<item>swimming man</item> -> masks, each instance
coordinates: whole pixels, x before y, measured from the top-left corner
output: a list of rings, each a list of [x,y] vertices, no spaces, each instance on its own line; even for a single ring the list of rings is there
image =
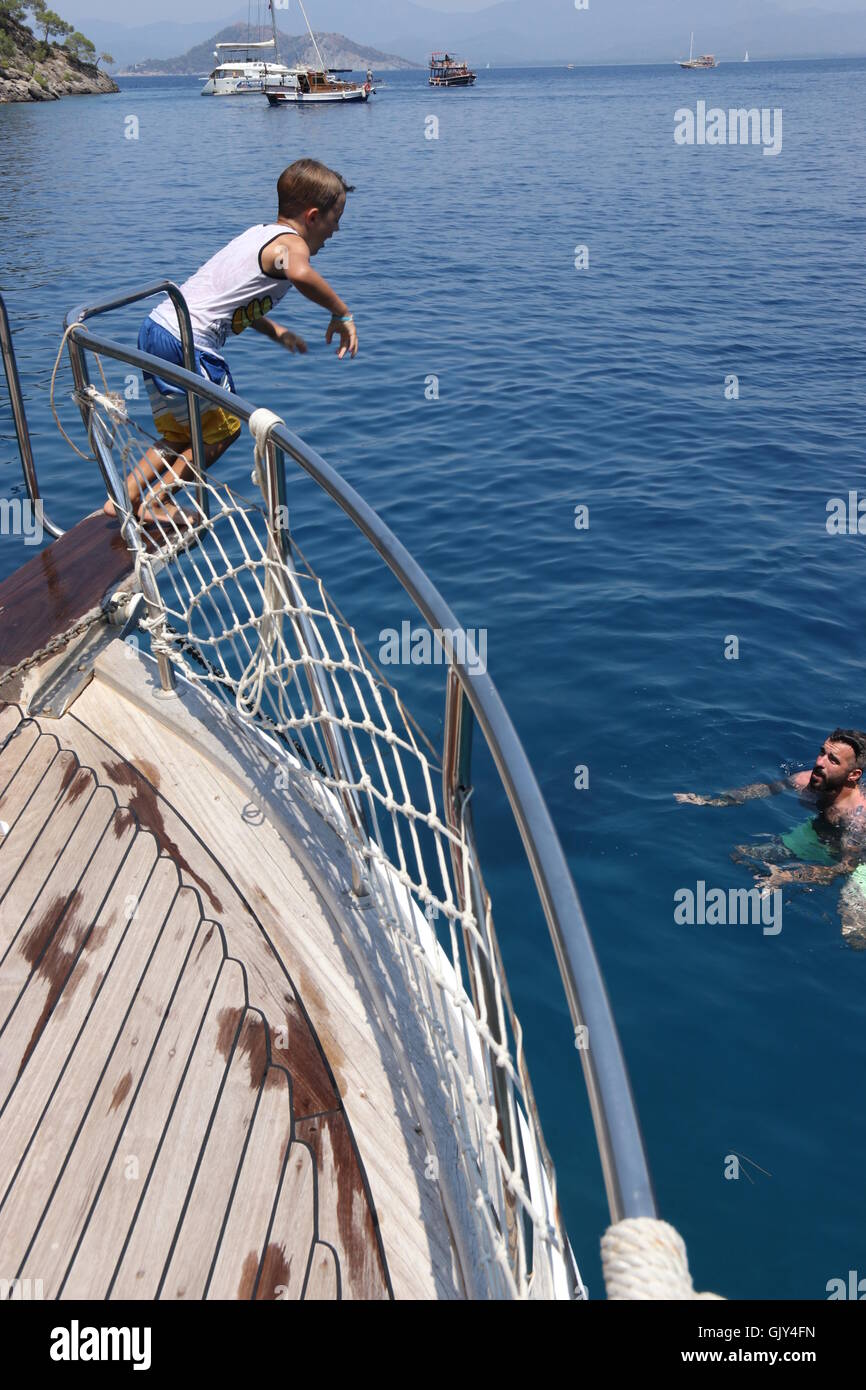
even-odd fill
[[[767,845],[737,846],[731,856],[738,861],[756,861],[765,872],[755,874],[761,892],[770,892],[786,883],[828,884],[841,877],[847,878],[839,902],[844,935],[866,937],[866,795],[862,781],[866,760],[866,733],[859,730],[836,728],[823,743],[813,768],[770,783],[757,783],[713,796],[703,796],[691,793],[675,793],[675,800],[699,805],[728,806],[794,789],[802,802],[816,809],[817,815]]]

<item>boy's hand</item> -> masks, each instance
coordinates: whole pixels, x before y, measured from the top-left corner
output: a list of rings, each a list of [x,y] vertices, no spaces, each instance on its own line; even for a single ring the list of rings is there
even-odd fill
[[[340,346],[337,352],[338,359],[342,359],[348,351],[352,358],[356,355],[358,348],[358,337],[353,319],[345,323],[340,316],[333,316],[328,325],[325,336],[326,344],[330,345],[336,330],[340,336]]]
[[[293,353],[297,352],[303,354],[307,353],[308,349],[306,342],[303,338],[287,329],[283,328],[280,332],[277,340],[284,348]]]

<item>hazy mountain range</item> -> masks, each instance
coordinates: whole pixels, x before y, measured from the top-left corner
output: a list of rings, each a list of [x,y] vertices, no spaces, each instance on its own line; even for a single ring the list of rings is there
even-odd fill
[[[122,65],[124,75],[201,75],[210,73],[215,64],[214,53],[216,43],[241,44],[250,37],[254,40],[259,38],[258,31],[249,36],[246,22],[226,27],[178,57],[162,58],[151,55],[142,60]],[[359,70],[375,66],[377,71],[413,67],[411,62],[355,42],[342,34],[315,32],[326,63],[331,67]],[[308,33],[289,35],[278,30],[280,60],[289,65],[302,64],[319,65]],[[265,51],[261,56],[269,59],[272,55]]]
[[[689,29],[694,27],[697,50],[715,52],[722,60],[740,58],[747,46],[752,57],[812,57],[866,54],[866,9],[845,11],[840,0],[838,12],[792,7],[792,0],[727,0],[719,6],[668,4],[660,0],[592,0],[588,10],[576,11],[572,0],[501,0],[473,13],[445,13],[402,0],[305,0],[314,29],[352,35],[355,42],[423,63],[433,48],[453,47],[474,63],[513,64],[551,62],[666,62],[688,53]],[[211,38],[230,23],[247,21],[247,5],[226,15],[215,0],[213,21],[150,24],[138,26],[87,18],[74,21],[102,49],[112,52],[121,65],[149,57],[174,57]],[[297,33],[303,26],[298,6],[293,3],[277,13],[282,29],[289,18]]]

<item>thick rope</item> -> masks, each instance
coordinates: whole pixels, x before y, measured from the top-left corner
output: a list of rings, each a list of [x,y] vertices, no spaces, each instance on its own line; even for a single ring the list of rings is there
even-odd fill
[[[273,653],[282,632],[282,614],[285,603],[285,596],[276,578],[274,563],[267,563],[266,568],[263,609],[258,625],[258,649],[244,670],[238,682],[236,693],[236,707],[239,714],[252,719],[260,714],[268,675],[276,668]],[[277,414],[261,407],[253,412],[248,423],[254,441],[254,464],[251,479],[262,491],[266,506],[268,502],[265,469],[265,458],[270,433],[274,427],[285,423]],[[268,561],[277,562],[279,557],[274,553],[273,539],[269,536]],[[282,697],[279,707],[283,713]]]
[[[650,1218],[628,1218],[608,1228],[601,1240],[602,1265],[608,1300],[674,1300],[719,1299],[719,1294],[695,1292],[689,1269],[685,1243],[675,1228],[663,1221]]]
[[[56,382],[64,350],[70,334],[78,324],[70,324],[64,333],[53,369],[50,382],[49,401],[55,423],[63,439],[78,456],[88,462],[95,460],[95,454],[85,454],[68,435],[61,424],[55,401]],[[110,418],[116,416],[125,422],[128,418],[123,397],[118,393],[110,392],[101,361],[97,356],[97,363],[106,393],[101,395],[91,384],[87,393],[96,405],[105,408]],[[109,449],[114,446],[114,424]]]

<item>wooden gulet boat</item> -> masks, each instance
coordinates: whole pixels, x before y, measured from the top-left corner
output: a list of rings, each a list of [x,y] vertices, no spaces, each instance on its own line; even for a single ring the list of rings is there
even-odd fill
[[[302,69],[297,68],[278,80],[266,82],[263,89],[270,104],[276,106],[291,103],[314,104],[340,102],[365,102],[377,91],[369,77],[364,84],[344,81],[333,75],[331,70]]]
[[[299,65],[262,85],[270,105],[299,104],[348,103],[366,102],[376,91],[372,74],[368,71],[365,83],[345,81],[326,65],[319,43],[309,23],[303,0],[298,0],[318,63],[317,67]],[[274,44],[278,40],[273,9],[271,5],[271,12],[274,23]]]
[[[552,937],[589,1093],[615,1234],[637,1219],[661,1230],[617,1034],[577,895],[532,771],[489,675],[474,665],[464,632],[425,575],[361,497],[277,418],[194,374],[93,333],[94,317],[163,291],[176,303],[187,364],[193,366],[191,322],[179,289],[165,281],[71,312],[64,338],[90,449],[122,524],[94,512],[65,533],[44,515],[8,320],[0,297],[0,341],[28,496],[54,540],[0,586],[0,1268],[14,1283],[37,1277],[46,1297],[93,1299],[581,1298],[586,1294],[563,1222],[475,843],[471,764],[472,728],[487,742],[513,809]],[[447,653],[443,747],[429,744],[303,557],[285,516],[287,459],[322,489],[383,557]],[[147,441],[125,396],[91,382],[91,362],[106,370],[156,370],[188,392],[196,464],[177,489],[192,517],[142,525],[129,508],[126,478]],[[251,502],[203,471],[201,401],[220,404],[250,424],[261,502]]]
[[[470,70],[465,61],[457,59],[445,51],[431,54],[428,84],[437,87],[461,87],[470,86],[475,83],[477,75],[474,71]]]

